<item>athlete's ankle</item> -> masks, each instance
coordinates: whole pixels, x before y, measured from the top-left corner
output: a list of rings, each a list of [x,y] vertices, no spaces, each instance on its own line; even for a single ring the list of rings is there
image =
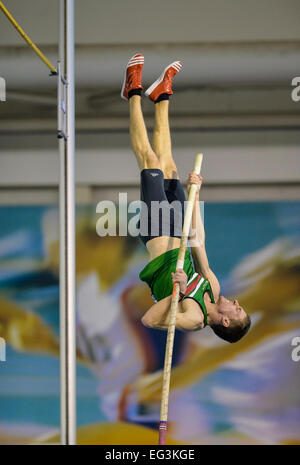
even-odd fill
[[[169,99],[170,95],[166,93],[162,93],[162,95],[161,93],[157,99],[156,99],[154,103],[156,104],[161,102],[164,101],[169,101]]]
[[[136,95],[141,97],[142,93],[142,89],[138,88],[139,89],[132,89],[132,90],[128,92],[128,98],[129,100],[132,96]]]

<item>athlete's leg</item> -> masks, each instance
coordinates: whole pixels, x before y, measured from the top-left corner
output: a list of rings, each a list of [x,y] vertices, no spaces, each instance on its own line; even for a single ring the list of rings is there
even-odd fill
[[[148,137],[143,117],[141,105],[142,79],[142,73],[144,61],[144,56],[139,53],[133,56],[128,62],[125,70],[124,79],[121,92],[121,99],[129,100],[130,110],[130,134],[132,146],[134,152],[139,166],[141,170],[148,168],[154,169],[160,167],[159,161],[151,147]]]
[[[145,93],[155,104],[155,123],[152,142],[153,149],[159,159],[164,175],[165,179],[178,179],[177,169],[172,156],[171,139],[169,125],[169,119],[168,114],[169,108],[169,104],[168,100],[169,96],[173,94],[172,87],[174,76],[179,72],[182,67],[182,63],[179,60],[168,65],[157,80],[149,87]]]
[[[134,95],[129,99],[130,109],[130,135],[132,147],[136,157],[139,166],[141,170],[146,169],[160,169],[161,167],[159,160],[152,148],[149,141],[147,132],[143,116],[141,105],[141,97],[138,95]]]
[[[155,104],[155,122],[153,135],[152,140],[152,145],[153,149],[157,156],[160,162],[162,171],[163,171],[165,179],[178,179],[177,168],[172,155],[172,151],[171,138],[169,124],[169,100],[164,100]]]
[[[153,148],[160,162],[162,170],[164,174],[164,186],[167,197],[170,202],[177,200],[184,203],[186,199],[183,188],[179,180],[177,169],[175,162],[172,155],[171,140],[168,115],[169,101],[166,99],[155,104],[155,124],[152,143]]]

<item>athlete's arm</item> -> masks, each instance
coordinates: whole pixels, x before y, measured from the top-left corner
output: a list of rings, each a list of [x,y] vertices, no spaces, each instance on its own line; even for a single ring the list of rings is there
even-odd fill
[[[200,190],[202,183],[202,177],[197,175],[194,173],[190,173],[188,183],[188,190],[191,184],[198,184],[198,188],[195,199],[192,218],[192,232],[190,238],[189,237],[193,259],[196,272],[197,272],[210,282],[215,299],[215,300],[219,297],[220,291],[220,285],[218,279],[210,268],[205,245],[205,231],[201,216],[199,198]]]
[[[202,320],[200,316],[198,304],[191,299],[184,299],[183,301],[178,303],[178,307],[176,319],[176,329],[184,331],[194,331],[202,328]],[[167,330],[169,325],[170,311],[172,297],[168,296],[155,304],[148,310],[142,318],[142,322],[144,326],[158,329]],[[179,270],[172,274],[173,283],[178,282],[180,286],[180,291],[185,294],[187,278],[185,273],[183,270]]]

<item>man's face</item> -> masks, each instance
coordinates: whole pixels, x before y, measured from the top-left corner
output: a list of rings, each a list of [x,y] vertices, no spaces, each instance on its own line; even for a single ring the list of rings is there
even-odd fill
[[[240,306],[238,301],[236,299],[232,300],[233,301],[227,299],[223,296],[220,296],[219,301],[219,313],[223,316],[221,317],[226,317],[232,320],[243,321],[246,316],[247,315],[244,309]]]

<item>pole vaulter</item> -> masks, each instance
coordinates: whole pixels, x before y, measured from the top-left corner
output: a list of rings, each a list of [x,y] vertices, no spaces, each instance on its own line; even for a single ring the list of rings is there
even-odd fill
[[[169,122],[169,99],[173,92],[172,87],[174,77],[182,70],[182,61],[176,61],[167,66],[161,74],[144,93],[154,104],[155,110],[154,130],[150,145],[141,107],[144,56],[139,52],[129,60],[125,68],[121,97],[129,102],[130,118],[130,136],[132,148],[140,169],[141,195],[140,228],[140,238],[145,245],[149,254],[149,262],[140,273],[139,278],[148,284],[155,303],[146,312],[142,318],[142,323],[147,327],[168,330],[165,356],[159,429],[159,444],[166,444],[170,381],[175,328],[184,331],[198,331],[208,324],[217,336],[231,343],[236,342],[246,334],[250,326],[250,318],[236,300],[231,301],[220,295],[220,283],[210,267],[205,248],[205,232],[201,216],[199,197],[202,180],[200,173],[203,155],[197,154],[194,170],[189,176],[187,186],[190,195],[187,202],[182,184],[179,179],[177,167],[173,158]],[[189,237],[191,223],[193,231]],[[190,250],[186,248],[190,240]],[[160,210],[156,211],[159,203]]]

